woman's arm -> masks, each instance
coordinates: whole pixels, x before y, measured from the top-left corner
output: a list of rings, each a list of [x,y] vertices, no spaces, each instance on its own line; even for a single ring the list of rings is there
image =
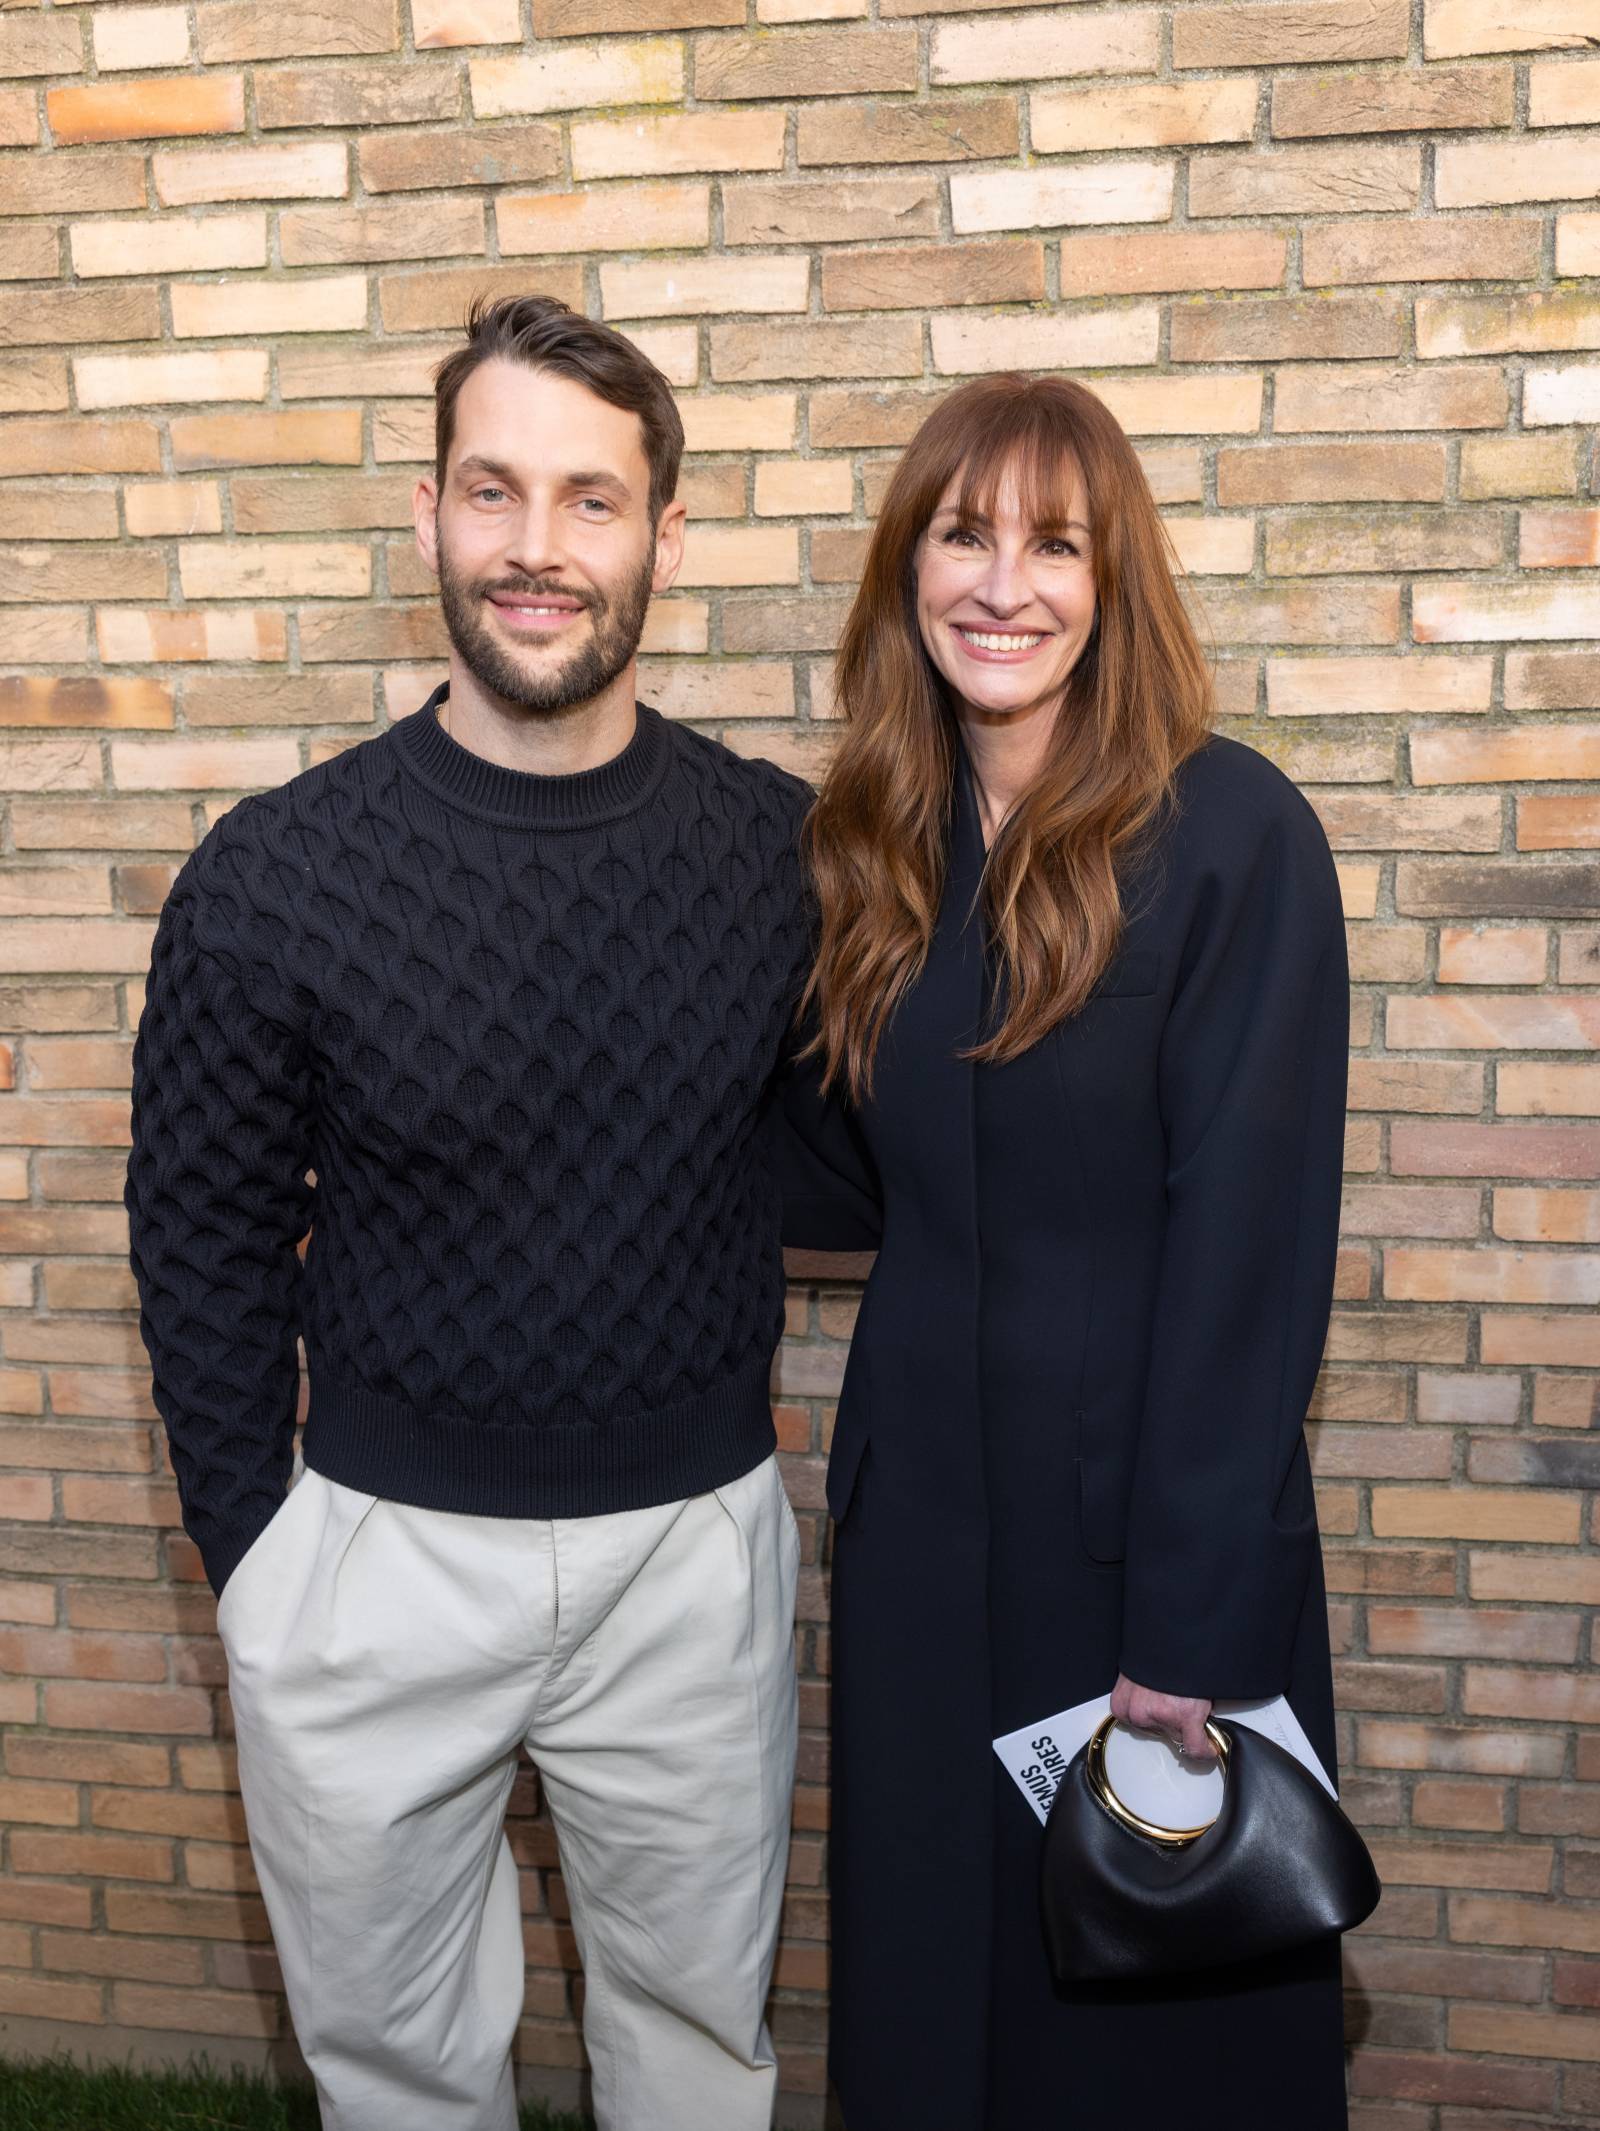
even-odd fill
[[[1286,790],[1244,859],[1219,853],[1201,887],[1160,1055],[1159,1087],[1168,1147],[1167,1226],[1130,1515],[1121,1673],[1158,1694],[1218,1699],[1267,1697],[1283,1690],[1318,1536],[1303,1424],[1324,1345],[1332,1296],[1340,1199],[1348,1033],[1348,966],[1336,871],[1319,823],[1300,797]]]

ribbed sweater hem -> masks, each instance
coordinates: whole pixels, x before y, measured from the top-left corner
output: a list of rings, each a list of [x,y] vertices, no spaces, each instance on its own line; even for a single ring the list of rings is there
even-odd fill
[[[338,1484],[416,1506],[486,1516],[542,1518],[586,1516],[651,1506],[706,1492],[748,1472],[775,1448],[769,1389],[770,1361],[763,1356],[693,1397],[600,1423],[559,1425],[442,1418],[356,1386],[314,1377],[302,1448],[305,1464]]]

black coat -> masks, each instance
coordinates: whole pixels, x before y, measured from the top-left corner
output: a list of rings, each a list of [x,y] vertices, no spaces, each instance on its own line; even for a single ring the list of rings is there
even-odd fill
[[[827,1250],[877,1245],[839,1404],[826,1492],[835,1519],[831,2068],[849,2131],[1019,2131],[1120,2121],[1204,2131],[1334,2131],[1345,2124],[1338,1948],[1154,1988],[1052,1992],[1036,1909],[1039,1824],[992,1752],[993,1738],[1111,1688],[1119,1670],[1152,1689],[1224,1700],[1285,1693],[1336,1781],[1330,1663],[1318,1533],[1303,1426],[1327,1326],[1335,1263],[1347,1046],[1347,968],[1338,882],[1321,827],[1300,793],[1258,753],[1214,738],[1179,773],[1179,812],[1124,892],[1130,916],[1118,955],[1083,1010],[1010,1065],[978,1068],[958,1057],[992,1008],[981,914],[971,916],[983,853],[975,800],[962,756],[943,909],[926,971],[895,1017],[858,1124],[796,1080],[785,1139],[788,1242]]]

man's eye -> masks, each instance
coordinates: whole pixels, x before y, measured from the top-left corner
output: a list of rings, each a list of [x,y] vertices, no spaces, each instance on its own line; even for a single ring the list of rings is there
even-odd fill
[[[590,496],[582,499],[585,504],[597,504],[603,510],[609,511],[611,507],[603,498]]]
[[[505,492],[499,488],[490,486],[481,488],[474,493],[474,500],[486,501],[503,497]]]

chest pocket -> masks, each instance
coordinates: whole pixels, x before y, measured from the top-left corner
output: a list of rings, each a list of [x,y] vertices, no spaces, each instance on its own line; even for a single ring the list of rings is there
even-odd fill
[[[1101,998],[1145,996],[1156,991],[1160,965],[1160,950],[1151,948],[1126,951],[1115,956],[1089,995],[1090,1002]]]

